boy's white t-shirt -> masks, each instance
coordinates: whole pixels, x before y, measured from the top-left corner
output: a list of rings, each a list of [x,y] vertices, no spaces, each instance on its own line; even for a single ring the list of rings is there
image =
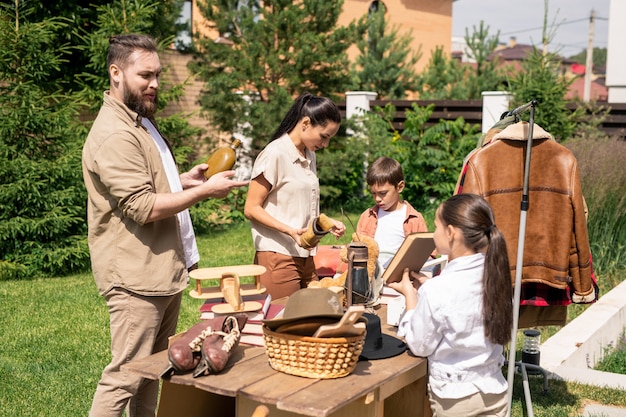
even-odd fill
[[[399,249],[405,238],[403,224],[406,217],[407,207],[404,203],[400,209],[390,212],[378,208],[378,222],[374,238],[379,246],[379,262],[385,269],[392,258]]]

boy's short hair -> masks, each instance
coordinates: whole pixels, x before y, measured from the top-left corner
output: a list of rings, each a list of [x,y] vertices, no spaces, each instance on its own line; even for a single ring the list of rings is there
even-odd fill
[[[376,159],[370,166],[366,174],[366,180],[368,185],[380,185],[388,183],[394,186],[398,186],[400,182],[404,180],[404,177],[402,167],[400,163],[394,159],[382,156]]]

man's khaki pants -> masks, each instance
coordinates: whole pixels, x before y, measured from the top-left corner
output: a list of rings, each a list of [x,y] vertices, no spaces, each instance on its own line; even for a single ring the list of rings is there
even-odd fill
[[[143,358],[167,348],[169,337],[175,333],[181,301],[181,293],[171,296],[143,296],[115,287],[105,296],[110,315],[111,346],[112,358],[111,363],[104,369],[93,399],[90,417],[121,417],[125,408],[127,412],[127,417],[154,417],[158,398],[159,380],[145,380],[139,376],[121,369],[122,365],[134,359]]]

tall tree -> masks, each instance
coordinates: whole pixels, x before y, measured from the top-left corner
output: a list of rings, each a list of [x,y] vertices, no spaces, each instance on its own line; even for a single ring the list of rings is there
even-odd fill
[[[204,82],[204,91],[200,101],[202,108],[218,130],[225,132],[239,132],[253,139],[252,147],[258,149],[266,144],[296,95],[306,92],[332,97],[352,87],[347,49],[357,41],[360,32],[359,25],[354,22],[346,27],[337,27],[338,18],[342,10],[343,1],[309,0],[198,0],[198,7],[207,21],[207,27],[220,37],[199,34],[195,39],[196,56],[192,68]]]
[[[571,137],[581,120],[584,110],[582,106],[571,112],[566,106],[566,101],[565,97],[569,87],[573,81],[562,75],[560,57],[553,53],[545,53],[535,48],[522,63],[522,70],[512,75],[509,81],[509,90],[514,96],[514,107],[535,100],[539,101],[534,121],[549,132],[558,140],[565,140]]]
[[[88,125],[82,122],[79,113],[84,102],[99,108],[103,91],[108,85],[106,66],[106,51],[109,35],[128,32],[142,32],[152,34],[159,7],[146,1],[115,0],[96,9],[98,17],[92,22],[93,28],[75,38],[67,35],[77,31],[73,20],[61,17],[46,17],[30,2],[15,0],[13,4],[0,4],[0,207],[0,279],[59,275],[87,269],[89,265],[85,218],[85,193],[81,167],[81,151]],[[64,76],[76,54],[88,57],[86,67],[89,77],[77,77],[77,85],[83,86],[83,95],[73,94]],[[185,121],[174,116],[160,121],[161,128],[170,138],[179,139],[191,133]],[[164,103],[180,94],[181,86],[176,86],[160,96]],[[86,68],[72,68],[74,74]],[[162,40],[169,45],[172,37]]]
[[[441,47],[437,47],[431,56],[427,65],[418,78],[418,91],[420,95],[420,99],[427,100],[458,99],[469,99],[468,87],[464,81],[469,68],[463,65],[458,61],[446,56]]]
[[[66,0],[44,1],[31,1],[17,0],[21,3],[29,6],[29,20],[33,22],[53,18],[60,18],[65,19],[68,28],[61,33],[58,41],[74,46],[78,46],[82,43],[81,38],[98,28],[97,22],[103,7],[114,7],[115,0]],[[146,32],[156,37],[162,39],[172,36],[186,28],[186,23],[177,22],[183,7],[184,0],[162,0],[154,3],[156,11],[151,19],[145,22]],[[79,88],[76,84],[76,75],[82,71],[89,61],[91,57],[78,48],[72,48],[68,53],[68,60],[61,64],[63,68],[60,75],[69,88],[74,90]],[[146,4],[146,0],[122,0],[118,2],[128,8],[141,7]],[[0,4],[13,5],[16,0],[0,0]],[[116,20],[120,21],[125,19],[119,15]],[[132,20],[132,15],[125,17]]]
[[[61,70],[67,62],[70,49],[61,36],[68,29],[65,20],[58,18],[47,18],[40,21],[29,21],[32,11],[22,2],[15,1],[17,5],[0,7],[0,207],[0,279],[30,277],[36,277],[42,273],[61,274],[86,268],[90,262],[86,239],[84,203],[86,196],[82,183],[80,164],[80,151],[85,131],[77,122],[79,113],[71,98],[61,90],[59,80]]]
[[[478,28],[474,26],[471,35],[466,28],[465,41],[469,50],[469,57],[475,61],[474,71],[470,70],[467,78],[468,92],[468,99],[481,99],[483,91],[490,91],[499,89],[504,79],[498,70],[499,61],[490,58],[495,49],[498,45],[499,31],[493,36],[489,36],[489,26],[485,26],[483,21],[481,21]]]
[[[377,92],[379,99],[400,99],[406,97],[406,91],[416,91],[418,77],[414,67],[421,57],[421,50],[413,51],[410,48],[412,37],[410,33],[400,34],[398,25],[390,27],[386,15],[386,8],[382,2],[373,1],[367,17],[367,35],[357,43],[360,53],[355,62],[356,71],[359,81],[359,89]]]

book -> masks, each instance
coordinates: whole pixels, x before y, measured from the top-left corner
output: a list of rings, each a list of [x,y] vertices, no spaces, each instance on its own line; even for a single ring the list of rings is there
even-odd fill
[[[423,232],[421,233],[412,233],[407,236],[383,273],[382,278],[385,283],[390,282],[397,282],[401,280],[405,268],[414,271],[419,271],[435,249],[435,246],[432,232]]]
[[[241,331],[241,336],[240,343],[249,345],[260,346],[264,346],[263,329],[263,323],[262,319],[258,320],[251,320],[249,319],[244,327]],[[287,297],[282,298],[274,301],[267,304],[263,310],[264,315],[264,319],[272,319],[281,316],[284,310]]]
[[[261,334],[252,334],[244,333],[242,332],[239,343],[242,344],[249,345],[265,347],[264,340],[263,335]]]

